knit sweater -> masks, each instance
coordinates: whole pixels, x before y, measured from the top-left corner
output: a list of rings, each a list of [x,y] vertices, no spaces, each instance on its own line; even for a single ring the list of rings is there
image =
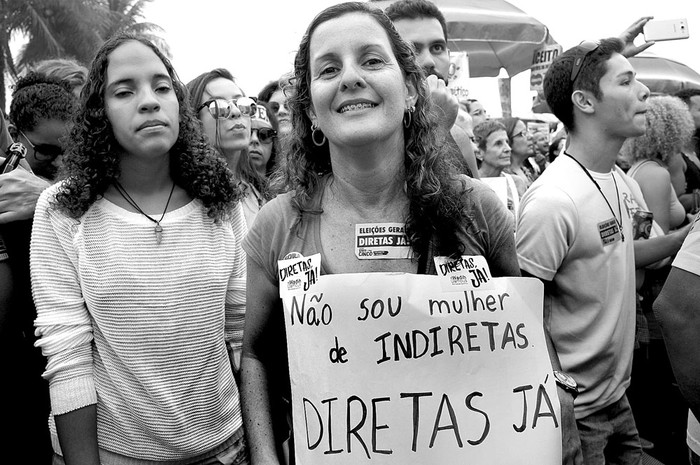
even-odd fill
[[[79,220],[72,219],[49,205],[59,186],[55,184],[41,195],[36,208],[31,245],[32,289],[37,308],[36,333],[41,348],[48,361],[44,376],[49,382],[53,414],[63,414],[96,403],[99,448],[127,456],[149,460],[183,460],[215,449],[229,439],[242,424],[239,397],[232,373],[225,342],[240,349],[245,311],[245,258],[240,243],[247,230],[239,204],[231,221],[215,223],[198,199],[165,215],[162,222],[162,242],[157,245],[153,222],[140,214],[128,212],[103,198],[95,202]],[[52,420],[53,447],[60,453]]]

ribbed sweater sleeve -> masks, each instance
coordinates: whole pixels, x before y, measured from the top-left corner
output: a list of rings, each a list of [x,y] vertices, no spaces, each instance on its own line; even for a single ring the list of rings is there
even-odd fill
[[[225,338],[230,347],[235,350],[240,350],[242,346],[243,333],[245,316],[246,292],[246,258],[241,244],[248,231],[241,204],[239,203],[236,207],[238,211],[233,217],[233,221],[232,226],[237,245],[235,252],[234,268],[229,283],[225,306],[226,310]]]
[[[54,190],[48,188],[39,198],[36,209],[31,241],[30,258],[33,296],[37,304],[36,335],[39,339],[37,343],[48,360],[44,377],[49,380],[52,409],[54,414],[62,414],[98,402],[93,377],[92,343],[93,339],[92,323],[83,298],[77,272],[77,255],[73,245],[73,237],[78,223],[49,208],[49,200]]]

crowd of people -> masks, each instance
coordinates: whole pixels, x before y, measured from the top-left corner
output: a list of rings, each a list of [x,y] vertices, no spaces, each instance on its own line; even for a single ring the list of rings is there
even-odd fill
[[[226,68],[214,68],[183,84],[166,56],[142,35],[119,34],[106,41],[88,67],[64,58],[36,63],[15,83],[8,118],[0,118],[0,146],[3,151],[14,141],[26,146],[26,157],[15,170],[0,175],[0,340],[7,383],[0,383],[8,427],[2,462],[73,464],[294,464],[286,340],[277,261],[296,254],[321,256],[321,274],[388,272],[436,274],[434,257],[483,256],[494,277],[534,277],[544,282],[544,329],[561,405],[563,464],[641,464],[646,453],[667,464],[700,464],[700,352],[695,347],[700,329],[698,318],[700,167],[700,90],[683,90],[677,95],[652,95],[626,59],[654,44],[633,45],[649,17],[641,18],[615,38],[585,41],[555,59],[543,80],[546,101],[561,125],[543,130],[518,117],[492,118],[476,98],[459,101],[447,87],[450,60],[444,14],[429,0],[397,0],[383,12],[370,3],[350,2],[327,7],[312,20],[299,46],[292,70],[250,97]],[[364,261],[355,254],[355,224],[403,223],[410,255]]]

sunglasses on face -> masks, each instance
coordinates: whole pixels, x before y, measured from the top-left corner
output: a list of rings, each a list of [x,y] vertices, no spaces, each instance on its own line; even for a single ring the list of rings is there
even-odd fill
[[[272,143],[274,138],[276,137],[277,133],[274,129],[268,128],[251,128],[251,135],[257,132],[257,138],[261,144],[268,144]]]
[[[249,116],[253,116],[257,110],[257,105],[254,100],[248,97],[239,97],[241,98],[227,100],[225,99],[211,99],[201,104],[197,111],[201,111],[203,108],[207,108],[211,116],[217,119],[226,119],[232,117],[234,108],[237,108],[242,115]]]
[[[282,108],[286,108],[286,105],[284,104],[281,105],[280,103],[276,102],[270,102],[269,105],[273,113],[277,114],[280,110]]]
[[[600,46],[600,42],[596,41],[582,41],[578,47],[579,51],[584,52],[584,54],[575,58],[571,73],[570,80],[572,83],[575,81],[579,74],[587,57]]]
[[[41,161],[52,161],[62,155],[63,155],[63,149],[62,147],[50,144],[39,144],[35,145],[21,130],[19,132],[24,138],[27,142],[33,151],[33,156],[36,160]]]

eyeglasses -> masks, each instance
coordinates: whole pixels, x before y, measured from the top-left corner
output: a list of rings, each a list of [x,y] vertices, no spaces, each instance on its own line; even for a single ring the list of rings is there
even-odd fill
[[[19,132],[24,138],[32,149],[34,158],[39,161],[52,161],[62,155],[63,155],[63,148],[52,144],[39,144],[35,145],[20,129]]]
[[[579,51],[585,52],[582,56],[576,56],[572,69],[570,78],[570,82],[574,82],[578,76],[587,57],[600,46],[600,41],[582,41],[578,46]]]
[[[528,133],[527,129],[525,129],[520,132],[516,133],[512,135],[511,139],[515,139],[517,137],[527,137],[527,133]]]
[[[257,131],[257,138],[261,144],[268,144],[272,143],[274,138],[276,137],[277,133],[274,129],[268,128],[251,128],[251,135]]]
[[[257,110],[257,105],[255,101],[248,97],[240,97],[240,98],[228,100],[224,99],[211,99],[205,102],[198,107],[197,112],[201,111],[203,108],[207,108],[212,117],[216,119],[226,119],[232,117],[233,109],[237,108],[242,115],[249,116],[253,116]]]

